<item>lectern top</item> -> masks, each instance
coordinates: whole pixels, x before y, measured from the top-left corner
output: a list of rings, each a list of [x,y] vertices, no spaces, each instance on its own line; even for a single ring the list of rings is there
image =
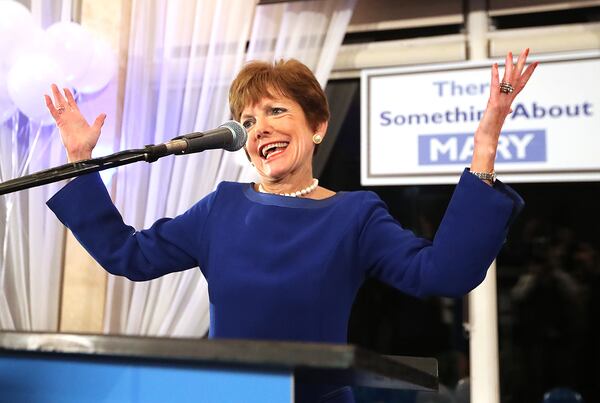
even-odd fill
[[[322,381],[325,377],[335,383],[374,387],[401,389],[438,390],[437,361],[431,358],[393,356],[383,356],[352,345],[338,344],[243,340],[214,340],[191,338],[167,338],[81,334],[22,332],[0,332],[0,354],[64,354],[88,360],[100,360],[157,361],[171,365],[207,366],[216,367],[249,367],[292,370],[300,382]]]

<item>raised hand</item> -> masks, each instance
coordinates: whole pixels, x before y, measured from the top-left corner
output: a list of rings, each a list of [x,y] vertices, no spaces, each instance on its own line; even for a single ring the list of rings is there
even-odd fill
[[[499,136],[506,117],[511,113],[511,106],[515,98],[524,88],[539,63],[535,62],[525,68],[529,49],[527,48],[521,52],[516,64],[513,63],[513,56],[511,52],[507,54],[503,78],[500,82],[497,62],[492,67],[492,74],[489,100],[484,114],[475,133],[473,157],[470,170],[477,172],[492,172],[494,168],[494,163]]]
[[[53,100],[47,95],[45,95],[45,102],[59,129],[62,141],[67,153],[68,162],[74,162],[91,158],[92,151],[96,144],[100,135],[106,116],[105,114],[101,114],[95,119],[94,123],[90,126],[81,113],[70,90],[65,88],[63,95],[54,83],[51,87]]]
[[[513,56],[511,51],[507,53],[504,74],[501,83],[499,80],[499,75],[497,62],[492,67],[492,73],[490,97],[488,103],[488,108],[499,109],[499,112],[504,112],[505,116],[511,112],[511,105],[517,95],[522,91],[539,62],[532,63],[524,70],[529,52],[528,48],[521,52],[516,64],[513,64]]]

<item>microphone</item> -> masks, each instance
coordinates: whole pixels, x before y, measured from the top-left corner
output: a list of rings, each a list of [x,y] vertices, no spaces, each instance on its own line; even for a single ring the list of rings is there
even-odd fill
[[[236,151],[242,148],[246,142],[247,138],[247,133],[245,128],[239,123],[235,121],[227,121],[217,128],[203,132],[196,132],[178,136],[163,144],[145,146],[145,150],[147,154],[146,161],[151,162],[165,156],[174,154],[178,155],[194,153],[212,149],[223,149],[227,151]]]
[[[186,154],[204,151],[210,149],[224,149],[228,151],[237,151],[243,147],[248,137],[245,128],[236,121],[228,121],[215,129],[204,132],[196,132],[176,137],[166,143],[155,145],[147,145],[144,149],[127,150],[102,157],[65,164],[58,167],[48,169],[0,183],[0,195],[9,193],[85,174],[144,160],[148,162],[153,162],[162,157],[173,154]]]

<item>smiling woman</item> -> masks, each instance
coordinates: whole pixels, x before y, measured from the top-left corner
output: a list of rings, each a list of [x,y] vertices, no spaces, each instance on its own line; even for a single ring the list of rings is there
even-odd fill
[[[136,281],[150,280],[166,274],[199,266],[207,280],[211,302],[210,337],[345,343],[350,312],[356,293],[366,277],[375,277],[413,296],[441,295],[462,296],[483,281],[487,269],[504,242],[509,225],[522,206],[522,199],[510,188],[494,178],[493,165],[501,127],[518,92],[523,88],[535,65],[523,71],[527,54],[525,50],[514,67],[509,54],[504,80],[515,87],[514,93],[505,92],[499,83],[497,66],[493,66],[490,99],[476,134],[471,169],[462,174],[433,242],[419,238],[399,225],[391,216],[382,200],[372,192],[336,192],[320,187],[312,172],[312,158],[315,147],[325,135],[329,114],[324,94],[310,70],[297,61],[270,63],[256,62],[248,64],[233,82],[230,93],[230,106],[234,118],[240,120],[248,131],[246,150],[260,177],[260,184],[223,182],[213,192],[178,217],[158,220],[151,228],[138,231],[124,223],[97,174],[89,174],[72,181],[48,201],[49,206],[98,262],[109,272]],[[104,119],[102,113],[91,127],[82,116],[70,92],[61,93],[54,85],[54,100],[47,96],[46,102],[60,130],[70,161],[88,158],[98,138]],[[296,384],[296,402],[353,402],[350,388],[329,384],[325,379],[323,384]]]
[[[261,178],[261,184],[256,186],[256,190],[283,195],[300,195],[320,199],[332,196],[334,192],[317,186],[318,182],[312,175],[312,156],[316,147],[324,138],[329,118],[329,110],[325,95],[311,71],[303,64],[295,60],[281,61],[273,64],[255,61],[246,65],[232,84],[230,91],[230,106],[233,117],[241,122],[248,131],[249,137],[245,150],[250,160],[257,170]]]

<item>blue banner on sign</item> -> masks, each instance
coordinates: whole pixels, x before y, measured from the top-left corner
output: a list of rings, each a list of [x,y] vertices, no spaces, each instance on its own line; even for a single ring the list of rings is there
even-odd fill
[[[474,141],[472,133],[462,133],[458,134],[445,134],[419,135],[418,140],[419,165],[458,164],[469,163],[472,157]],[[505,131],[500,134],[496,158],[496,162],[503,163],[542,162],[546,161],[546,131],[542,129],[533,129],[529,130],[521,130]]]

